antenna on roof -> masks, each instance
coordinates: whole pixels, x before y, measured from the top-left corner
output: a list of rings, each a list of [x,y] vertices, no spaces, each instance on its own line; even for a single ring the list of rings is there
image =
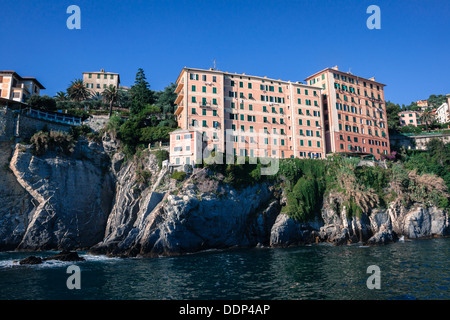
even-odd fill
[[[351,69],[350,67],[348,73],[351,74]]]
[[[216,70],[216,61],[217,60],[213,59],[213,68],[212,66],[211,70]]]

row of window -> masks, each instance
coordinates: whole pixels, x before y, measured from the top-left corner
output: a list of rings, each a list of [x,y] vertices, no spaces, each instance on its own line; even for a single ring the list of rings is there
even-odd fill
[[[367,119],[365,119],[366,125],[378,127],[378,123],[380,127],[381,128],[385,128],[385,123],[383,122],[374,121]],[[357,117],[352,117],[352,119],[353,123],[357,123]],[[345,115],[345,121],[350,121],[348,115]],[[360,124],[364,124],[364,120],[363,118],[359,118],[360,120]],[[342,115],[340,114],[338,114],[338,119],[341,120],[342,120]]]
[[[339,80],[345,81],[354,84],[359,84],[359,80],[351,77],[350,76],[346,76],[341,74],[333,73],[333,75],[334,79]],[[375,86],[371,83],[369,83],[369,86],[372,90],[374,87]],[[364,80],[363,82],[363,86],[367,88],[367,84]],[[380,88],[379,85],[376,85],[376,88],[379,92]]]
[[[92,83],[86,83],[86,88],[94,88],[94,84]],[[101,89],[101,85],[97,83],[96,86],[97,89]],[[107,88],[107,84],[103,84],[103,89]]]
[[[361,128],[361,130],[356,126],[344,125],[345,131],[349,132],[365,134],[365,128]],[[373,132],[375,136],[379,136],[378,131],[378,130],[371,131],[373,130],[370,128],[369,127],[367,134],[369,135],[373,135]],[[386,133],[383,131],[381,131],[381,137],[386,137]],[[339,123],[339,130],[342,131],[342,125],[343,124]]]
[[[387,147],[387,143],[388,142],[369,139],[368,140],[368,144],[371,145],[375,145],[380,146]],[[358,143],[360,142],[358,137],[353,137],[353,140],[351,136],[347,136],[347,141],[349,142],[353,142]],[[344,141],[344,137],[343,135],[339,135],[339,140]],[[361,141],[361,143],[365,144],[366,143],[366,139],[362,138]]]
[[[355,102],[355,101],[352,96],[351,98],[351,102],[356,103],[358,103],[360,105],[361,105],[361,101],[362,100],[358,99],[358,102]],[[346,95],[343,95],[343,100],[347,102],[348,102],[348,99]],[[341,100],[339,93],[336,93],[336,98],[340,100]],[[368,106],[369,106],[369,101],[367,100],[365,100],[365,105]],[[372,107],[376,107],[374,100],[373,102],[372,100]],[[379,107],[381,110],[382,106],[382,103],[379,103]]]
[[[89,79],[93,78],[92,77],[92,73],[89,73],[88,76]],[[97,74],[97,79],[101,79],[101,74]],[[108,78],[108,74],[104,74],[104,79],[107,79]],[[110,79],[114,79],[114,75],[112,74],[110,74]]]
[[[334,85],[335,89],[336,89],[349,92],[355,94],[361,95],[360,90],[360,89],[355,90],[353,87],[349,87],[345,85],[342,85],[342,86],[338,83],[334,83]],[[364,90],[364,95],[365,97],[369,97],[367,90]],[[373,92],[372,91],[370,96],[372,99],[376,99]],[[381,100],[381,95],[379,94],[377,94],[377,99],[380,100]]]
[[[340,103],[336,103],[336,110],[340,110],[342,111],[349,112],[357,114],[359,110],[359,114],[362,115],[362,108],[358,108],[354,106],[344,104]],[[378,107],[377,110],[379,112],[379,116],[382,120],[383,118],[383,111],[381,108],[381,104],[379,109]],[[367,116],[370,116],[370,110],[366,108],[366,112]],[[375,110],[372,110],[373,117],[376,117],[377,115]]]
[[[190,73],[190,80],[197,80],[197,81],[199,80],[199,76],[198,74]],[[207,75],[202,75],[202,81],[207,82]],[[211,80],[215,83],[216,81],[217,83],[217,76],[212,76]]]
[[[354,146],[350,144],[348,144],[348,151],[359,152],[367,152],[366,149],[366,147]],[[340,148],[341,150],[345,150],[344,144],[340,144]],[[371,146],[371,148],[369,148],[371,154],[374,154],[374,150]],[[387,154],[387,150],[383,150],[381,151],[383,154]],[[380,149],[377,148],[376,150],[377,154],[380,154]]]

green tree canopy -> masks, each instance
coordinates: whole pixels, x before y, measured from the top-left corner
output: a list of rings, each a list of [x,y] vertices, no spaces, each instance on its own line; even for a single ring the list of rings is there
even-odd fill
[[[147,104],[153,104],[155,101],[154,96],[154,92],[150,88],[150,84],[146,81],[146,77],[143,69],[139,67],[135,80],[135,84],[130,88],[131,106],[130,112],[133,114],[137,114],[144,109]]]
[[[38,109],[45,111],[56,111],[57,107],[56,101],[54,98],[50,97],[47,95],[40,96],[36,95],[31,95],[27,101],[28,105],[33,108]]]

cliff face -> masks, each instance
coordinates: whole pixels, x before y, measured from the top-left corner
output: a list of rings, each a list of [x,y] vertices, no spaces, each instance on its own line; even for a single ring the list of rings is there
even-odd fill
[[[31,195],[18,183],[16,178],[9,168],[10,159],[12,154],[14,144],[10,142],[0,142],[0,230],[0,251],[13,250],[18,246],[22,239],[28,224],[28,216],[34,207],[31,201],[32,199]]]
[[[347,217],[345,206],[335,212],[333,195],[328,195],[324,200],[320,220],[306,223],[298,223],[282,213],[283,199],[276,199],[269,184],[254,185],[238,190],[223,182],[223,177],[205,169],[198,170],[184,182],[175,182],[165,168],[160,170],[155,155],[145,151],[139,158],[124,162],[124,155],[117,151],[114,141],[106,137],[101,145],[92,142],[82,141],[77,144],[75,151],[70,157],[49,153],[41,157],[33,156],[31,147],[7,142],[1,142],[0,162],[2,166],[0,178],[0,250],[89,249],[91,253],[130,256],[152,256],[180,254],[210,249],[260,245],[279,247],[326,241],[338,244],[361,242],[371,244],[382,244],[394,241],[399,237],[414,238],[449,235],[449,213],[437,208],[416,204],[407,208],[398,204],[391,204],[385,209],[374,209],[357,217]]]
[[[9,167],[16,180],[7,185],[18,183],[29,194],[24,198],[27,203],[23,217],[23,227],[15,243],[17,249],[28,250],[63,249],[88,248],[102,239],[107,218],[110,211],[111,198],[113,194],[111,175],[107,173],[108,159],[101,149],[94,143],[83,142],[78,144],[72,157],[61,156],[51,153],[41,157],[34,156],[31,151],[31,147],[17,144],[13,152]],[[2,197],[2,201],[7,200]]]
[[[342,208],[339,212],[335,212],[332,203],[334,199],[332,195],[325,198],[321,214],[322,224],[298,223],[283,214],[279,215],[276,223],[277,229],[272,229],[271,246],[283,246],[287,244],[298,244],[308,242],[329,242],[340,245],[360,242],[370,244],[386,244],[397,240],[402,237],[412,239],[450,235],[450,222],[448,212],[433,206],[429,207],[419,203],[406,207],[392,202],[386,209],[372,209],[370,213],[362,213],[360,217],[347,217],[346,207]]]
[[[167,185],[157,192],[154,185],[145,189],[138,194],[132,190],[136,190],[136,181],[128,178],[133,175],[134,165],[130,163],[119,171],[115,203],[109,219],[104,240],[92,248],[90,252],[117,255],[140,255],[147,256],[170,255],[215,248],[224,248],[236,246],[253,246],[260,242],[268,242],[268,233],[274,212],[271,206],[265,211],[266,202],[272,197],[268,185],[252,186],[239,191],[231,187],[220,183],[209,176],[208,169],[200,170],[179,186]],[[170,183],[170,179],[165,179],[165,183]],[[164,170],[158,175],[165,175]]]

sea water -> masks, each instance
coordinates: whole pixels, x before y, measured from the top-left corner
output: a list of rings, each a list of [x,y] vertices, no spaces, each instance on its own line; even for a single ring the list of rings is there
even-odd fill
[[[235,299],[239,300],[258,299],[273,299],[280,300],[305,299],[450,299],[450,238],[398,242],[388,245],[372,247],[357,244],[348,246],[315,245],[283,249],[263,248],[216,250],[174,257],[146,258],[112,258],[89,255],[84,252],[78,252],[87,261],[75,262],[47,261],[39,265],[20,265],[17,261],[31,255],[46,257],[55,252],[0,252],[0,299],[177,299]],[[81,289],[68,289],[66,283],[69,276],[67,269],[72,263],[80,267]],[[379,267],[380,289],[368,289],[367,280],[371,275],[366,271],[371,264]]]

